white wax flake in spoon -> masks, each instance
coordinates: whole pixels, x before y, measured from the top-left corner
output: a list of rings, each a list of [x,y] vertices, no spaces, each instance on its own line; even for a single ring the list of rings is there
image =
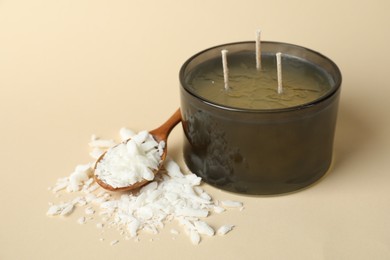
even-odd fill
[[[89,146],[95,148],[108,148],[112,147],[117,144],[112,140],[95,139],[90,141]]]
[[[104,157],[97,164],[95,174],[99,179],[115,188],[125,187],[144,180],[148,180],[150,181],[154,179],[154,171],[157,170],[161,161],[161,157],[159,151],[160,148],[158,143],[154,139],[147,131],[143,131],[133,136],[128,142],[119,144],[108,150]]]
[[[78,224],[87,224],[92,216],[100,218],[94,225],[103,232],[107,228],[117,228],[121,236],[138,242],[142,233],[158,234],[167,222],[176,220],[186,232],[180,232],[172,227],[171,232],[177,239],[182,234],[186,234],[191,242],[196,245],[202,241],[203,236],[212,237],[216,234],[223,235],[232,230],[235,225],[223,225],[216,231],[207,223],[207,219],[211,214],[227,212],[227,208],[242,208],[243,204],[237,201],[227,200],[215,201],[201,186],[201,178],[191,173],[184,174],[177,163],[167,157],[162,172],[155,179],[140,189],[137,193],[131,192],[121,194],[117,193],[112,196],[97,185],[92,176],[93,163],[79,165],[69,177],[59,179],[51,191],[57,194],[63,189],[78,195],[68,202],[62,202],[56,205],[51,204],[46,214],[50,216],[66,216],[77,210],[76,207],[83,207],[85,216],[79,217]],[[133,141],[128,147],[123,148],[125,152],[140,155],[139,162],[150,167],[159,162],[159,158],[155,151],[160,151],[166,145],[152,141],[145,131],[137,134],[122,127],[121,132],[121,139],[131,137]],[[93,136],[91,149],[100,149],[101,145],[108,146],[113,145],[112,141],[104,141]],[[128,169],[128,165],[118,164],[109,167],[121,170]],[[154,151],[151,162],[144,158],[150,151]],[[114,239],[108,244],[115,245],[120,240]],[[99,211],[97,215],[94,210]],[[112,163],[116,163],[115,159]]]
[[[122,142],[127,140],[131,138],[137,134],[133,131],[124,127],[122,127],[119,132],[120,136]]]
[[[90,151],[89,155],[94,159],[98,159],[101,155],[103,155],[105,151],[99,148],[94,148]]]

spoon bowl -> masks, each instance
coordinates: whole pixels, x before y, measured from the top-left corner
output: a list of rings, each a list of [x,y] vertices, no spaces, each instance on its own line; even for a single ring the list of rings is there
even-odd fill
[[[154,176],[158,173],[162,166],[167,155],[167,143],[168,137],[171,131],[181,120],[181,114],[180,109],[177,109],[175,113],[163,124],[159,127],[149,132],[150,135],[154,138],[157,143],[164,141],[165,145],[163,149],[163,152],[160,157],[160,161],[157,168],[153,170]],[[122,187],[114,187],[99,178],[96,174],[96,169],[100,161],[103,159],[107,152],[105,152],[98,158],[94,166],[94,178],[97,183],[103,188],[110,191],[126,191],[136,189],[141,187],[150,182],[149,180],[144,179],[140,181],[130,185]],[[130,139],[127,140],[122,143],[127,143]]]

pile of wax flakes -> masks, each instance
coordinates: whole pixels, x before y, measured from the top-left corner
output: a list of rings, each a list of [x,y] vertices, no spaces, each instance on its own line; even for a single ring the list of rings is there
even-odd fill
[[[114,188],[120,188],[129,186],[144,180],[153,181],[155,177],[154,171],[157,171],[161,161],[161,157],[163,154],[165,145],[165,141],[156,142],[153,137],[146,131],[142,131],[135,135],[129,140],[109,149],[96,165],[95,170],[95,176],[106,184],[107,184]]]
[[[118,198],[114,198],[114,193],[103,190],[93,179],[93,168],[96,161],[107,149],[116,145],[116,141],[100,139],[93,135],[89,144],[91,150],[90,155],[94,161],[89,163],[78,165],[70,176],[58,179],[55,185],[49,188],[58,199],[62,197],[61,193],[65,192],[73,194],[74,198],[57,203],[49,203],[48,216],[57,216],[64,217],[70,215],[78,208],[84,208],[84,215],[77,219],[78,224],[85,224],[96,217],[100,218],[95,226],[102,231],[106,228],[117,228],[124,239],[138,241],[142,232],[158,234],[167,222],[178,221],[178,229],[172,228],[169,232],[176,237],[182,233],[178,230],[183,230],[193,244],[199,244],[203,236],[225,235],[233,229],[234,225],[230,223],[224,223],[217,227],[210,226],[206,220],[211,214],[222,214],[228,209],[244,210],[242,202],[227,200],[215,200],[201,188],[201,178],[192,173],[184,174],[176,162],[169,158],[166,159],[162,172],[156,176],[155,180],[143,187],[139,191],[124,193]],[[123,127],[120,131],[121,140],[123,141],[135,136],[134,132]],[[117,244],[120,240],[117,239],[110,241],[111,246]],[[103,236],[99,240],[104,241]]]

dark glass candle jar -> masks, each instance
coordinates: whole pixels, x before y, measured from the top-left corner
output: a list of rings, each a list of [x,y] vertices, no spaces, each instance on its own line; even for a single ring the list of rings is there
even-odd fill
[[[267,101],[253,104],[255,94],[241,93],[240,86],[240,75],[233,79],[233,88],[240,92],[234,93],[216,92],[223,97],[215,98],[215,94],[208,96],[197,88],[197,74],[210,68],[222,71],[222,62],[215,62],[220,58],[221,50],[228,49],[230,57],[246,56],[255,59],[255,42],[239,42],[214,47],[198,53],[185,62],[180,71],[182,123],[185,135],[184,146],[184,160],[191,171],[203,178],[205,182],[222,189],[234,192],[257,195],[278,194],[294,191],[306,187],[323,176],[329,168],[332,160],[333,143],[341,84],[341,74],[338,68],[331,60],[316,52],[296,45],[274,42],[262,42],[262,56],[265,60],[279,51],[284,54],[284,70],[289,71],[288,66],[303,63],[303,71],[290,71],[291,75],[301,74],[302,79],[311,78],[309,85],[318,85],[322,90],[318,96],[311,97],[311,86],[302,92],[299,81],[289,82],[288,78],[282,79],[286,84],[286,96],[268,95],[272,98],[281,99],[282,106],[268,106]],[[234,103],[224,102],[224,95],[231,94],[234,98],[249,99],[251,101]],[[270,73],[276,75],[273,62],[269,62],[258,77]],[[302,98],[298,103],[282,103],[288,99]],[[214,73],[217,78],[210,78],[210,84],[220,81],[220,75]],[[253,88],[261,88],[260,83],[254,83]],[[245,68],[250,65],[236,65]],[[272,79],[277,77],[270,75],[271,86]],[[234,77],[234,63],[232,72]]]

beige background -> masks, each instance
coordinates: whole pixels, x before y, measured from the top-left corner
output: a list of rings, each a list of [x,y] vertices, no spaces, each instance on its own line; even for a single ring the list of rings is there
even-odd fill
[[[311,0],[289,1],[276,0],[212,1],[69,0],[63,1],[39,0],[0,0],[0,118],[1,122],[0,173],[2,183],[0,201],[0,259],[265,259],[390,259],[390,139],[388,66],[390,58],[389,0],[361,1],[315,1]],[[226,221],[236,224],[236,229],[224,237],[204,238],[200,245],[194,247],[183,233],[174,241],[169,233],[170,227],[181,228],[172,222],[159,236],[143,236],[140,242],[122,241],[113,247],[109,245],[110,237],[104,242],[99,242],[99,232],[93,224],[79,225],[75,222],[82,213],[78,211],[66,218],[47,218],[48,203],[61,201],[47,190],[58,178],[68,176],[77,164],[90,161],[87,144],[92,133],[109,138],[117,138],[120,127],[125,126],[136,130],[151,129],[159,125],[179,106],[178,70],[185,60],[198,51],[222,43],[254,39],[254,32],[259,27],[263,32],[263,40],[283,41],[300,45],[319,51],[335,61],[343,72],[342,95],[335,144],[335,159],[330,173],[314,186],[293,194],[269,197],[246,197],[225,192],[203,185],[216,198],[241,200],[245,203],[245,211],[232,211],[209,220],[216,225]],[[182,130],[179,126],[173,132],[169,140],[170,156],[181,162]],[[111,238],[119,237],[115,230]]]

